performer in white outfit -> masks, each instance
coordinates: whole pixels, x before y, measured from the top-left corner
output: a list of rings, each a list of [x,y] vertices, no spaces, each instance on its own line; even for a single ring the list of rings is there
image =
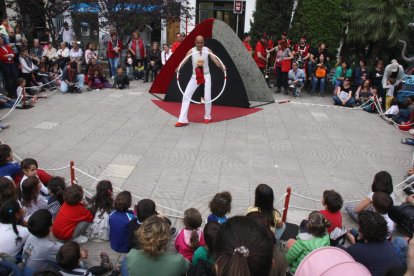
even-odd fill
[[[193,72],[192,76],[187,86],[183,96],[181,110],[180,115],[178,121],[175,125],[176,127],[180,127],[188,125],[188,119],[187,117],[190,104],[190,100],[192,97],[199,84],[197,84],[196,75],[197,60],[203,59],[204,63],[203,69],[204,73],[205,84],[204,90],[205,110],[204,122],[207,124],[211,121],[211,105],[212,107],[211,100],[211,77],[209,69],[208,60],[209,55],[211,59],[220,69],[225,70],[225,69],[217,59],[207,53],[213,53],[210,49],[204,46],[204,38],[201,36],[197,36],[195,40],[195,47],[189,50],[186,56],[192,55],[191,60],[192,60]],[[198,54],[192,54],[198,52]]]

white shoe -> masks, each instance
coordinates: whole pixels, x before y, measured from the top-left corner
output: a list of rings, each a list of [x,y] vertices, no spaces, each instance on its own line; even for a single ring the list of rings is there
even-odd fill
[[[78,243],[78,244],[82,244],[88,242],[88,238],[85,236],[81,235],[73,239],[71,240]]]
[[[113,81],[114,77],[114,76],[112,76],[111,78]]]

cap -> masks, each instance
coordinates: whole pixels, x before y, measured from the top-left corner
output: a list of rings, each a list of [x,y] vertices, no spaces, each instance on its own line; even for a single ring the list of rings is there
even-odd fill
[[[396,59],[392,59],[394,60],[391,60],[391,64],[389,65],[391,72],[397,72],[399,68],[399,65],[397,60]]]

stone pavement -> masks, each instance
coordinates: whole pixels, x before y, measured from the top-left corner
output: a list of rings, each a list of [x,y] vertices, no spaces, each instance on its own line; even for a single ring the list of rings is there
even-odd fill
[[[267,183],[274,189],[276,199],[280,198],[289,186],[297,193],[319,199],[325,189],[336,189],[346,200],[359,199],[369,192],[374,174],[381,170],[390,171],[395,183],[399,183],[412,162],[412,147],[400,144],[401,137],[409,137],[383,121],[377,114],[369,114],[360,110],[338,109],[304,105],[299,103],[321,103],[331,106],[331,99],[305,96],[292,103],[263,105],[263,111],[248,116],[219,123],[205,124],[191,124],[184,128],[174,128],[176,119],[150,102],[154,97],[147,93],[149,85],[135,80],[129,90],[105,90],[63,95],[57,92],[46,99],[40,99],[36,107],[28,110],[17,110],[3,121],[11,124],[11,128],[0,132],[1,139],[12,146],[15,153],[21,158],[34,157],[42,168],[58,168],[68,165],[69,160],[74,160],[76,166],[94,177],[111,180],[116,188],[128,190],[140,197],[150,197],[157,203],[179,211],[195,206],[207,218],[209,201],[217,191],[229,190],[233,194],[232,215],[245,213],[246,208],[253,203],[255,187],[260,183]],[[107,243],[88,243],[91,262],[97,262],[100,250],[107,250],[114,262],[123,256],[111,251]],[[292,197],[291,205],[304,208],[322,208],[321,203]],[[77,172],[76,179],[88,191],[93,193],[95,181]],[[287,221],[297,222],[306,217],[309,212],[290,208]],[[162,213],[179,217],[182,213],[158,207]],[[51,172],[69,178],[69,170]],[[179,229],[182,224],[180,218],[172,221]],[[284,95],[277,94],[276,100],[285,99]],[[0,115],[5,114],[7,110],[1,110]]]

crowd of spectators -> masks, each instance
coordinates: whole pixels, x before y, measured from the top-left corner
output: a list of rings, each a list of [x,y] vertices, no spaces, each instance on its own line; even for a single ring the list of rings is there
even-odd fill
[[[346,203],[345,210],[358,222],[358,229],[344,225],[341,211],[344,202],[340,194],[333,190],[323,191],[321,211],[313,211],[297,226],[283,221],[280,212],[274,208],[274,190],[266,184],[260,184],[256,187],[253,205],[247,208],[245,215],[229,216],[232,205],[232,194],[226,190],[213,196],[209,204],[210,213],[203,228],[203,217],[199,210],[192,208],[185,210],[183,218],[183,228],[178,230],[173,226],[169,218],[158,211],[156,203],[150,199],[144,199],[134,202],[130,191],[122,191],[115,196],[112,184],[109,180],[98,181],[94,196],[86,198],[82,187],[76,184],[67,186],[63,177],[53,176],[38,168],[36,160],[29,158],[22,160],[20,164],[13,161],[13,154],[9,145],[1,144],[0,149],[0,272],[4,276],[13,271],[27,275],[147,275],[267,275],[293,275],[307,255],[321,247],[334,246],[346,252],[357,262],[366,267],[366,271],[375,276],[390,275],[401,275],[412,266],[412,254],[408,240],[413,233],[412,217],[414,197],[409,195],[407,202],[399,206],[393,191],[392,176],[386,171],[378,172],[374,177],[370,193],[357,204]],[[119,265],[114,265],[106,252],[102,252],[100,265],[87,267],[88,252],[82,249],[82,244],[89,242],[109,242],[112,251],[127,254]],[[397,226],[406,226],[412,224],[406,237],[395,230]],[[407,203],[412,216],[407,215]]]
[[[59,88],[61,92],[80,93],[84,90],[85,84],[88,91],[109,88],[115,88],[124,89],[129,87],[129,82],[133,80],[153,81],[164,63],[168,60],[172,53],[168,44],[164,44],[161,50],[159,42],[152,42],[151,47],[146,46],[148,42],[141,39],[139,32],[133,32],[129,40],[125,43],[120,39],[116,30],[111,30],[110,37],[104,47],[106,53],[103,58],[98,52],[97,43],[93,42],[87,43],[84,49],[82,49],[74,31],[66,21],[62,28],[57,34],[54,41],[49,31],[31,41],[27,40],[20,25],[11,26],[6,17],[0,26],[0,67],[3,78],[5,92],[0,101],[0,108],[10,108],[19,96],[30,97],[46,90]],[[25,89],[22,91],[18,89],[19,77],[25,80]],[[178,47],[184,35],[178,33],[174,48]],[[106,67],[104,59],[109,62]],[[125,53],[126,58],[122,58]]]

